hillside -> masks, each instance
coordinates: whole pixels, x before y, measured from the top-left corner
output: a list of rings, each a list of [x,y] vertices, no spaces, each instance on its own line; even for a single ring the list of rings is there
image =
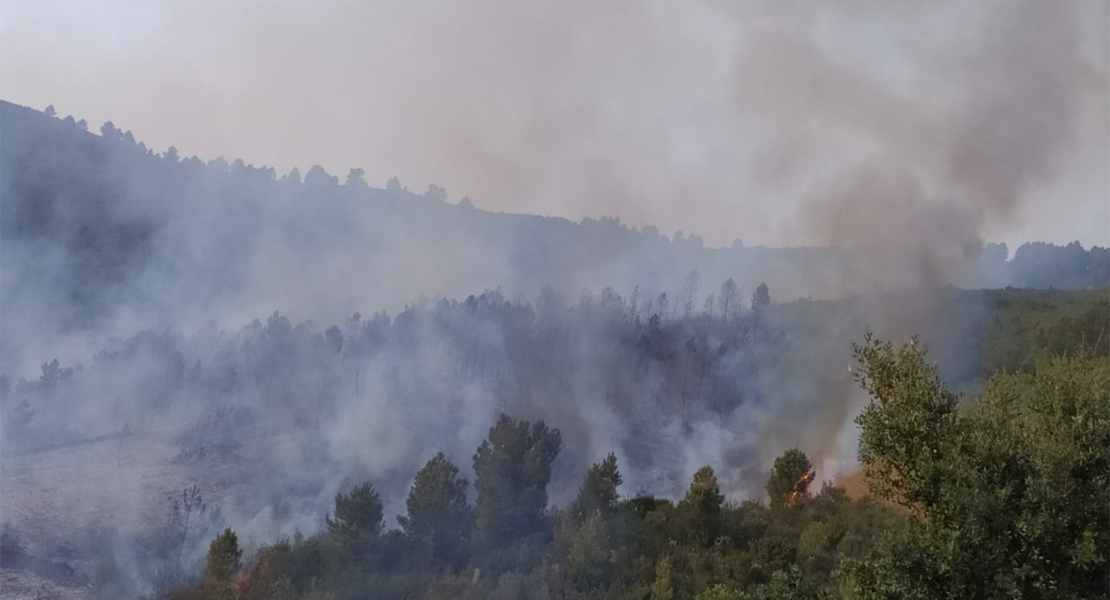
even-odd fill
[[[0,3],[0,600],[1110,600],[1110,98],[1110,2],[1022,0],[907,2],[605,2],[413,1]]]
[[[318,532],[335,494],[361,480],[373,480],[389,521],[404,511],[404,493],[431,449],[441,449],[473,477],[468,458],[499,414],[546,421],[561,432],[564,449],[552,465],[549,499],[554,510],[571,505],[582,473],[611,450],[619,459],[627,491],[648,490],[666,506],[682,497],[696,467],[715,464],[717,485],[730,500],[761,498],[770,463],[788,447],[805,447],[821,479],[839,480],[857,500],[868,487],[855,472],[855,431],[849,423],[865,400],[852,380],[850,348],[868,328],[898,340],[919,333],[950,384],[975,396],[991,372],[1032,373],[1050,356],[1087,346],[1107,356],[1107,250],[1027,243],[1010,258],[1000,245],[972,248],[957,258],[826,248],[704,247],[696,237],[629,228],[614,218],[575,224],[558,218],[485,212],[468,203],[447,203],[442,189],[414,195],[395,181],[378,190],[354,174],[344,185],[320,169],[280,177],[267,167],[154,152],[108,123],[95,135],[76,123],[0,102],[0,393],[4,547],[6,592],[79,597],[109,581],[128,581],[146,590],[192,571],[215,531],[230,524],[251,548],[297,531]],[[176,539],[174,505],[192,485],[212,509],[194,531]],[[942,284],[1099,288],[1071,292],[1024,289],[968,291]],[[929,273],[947,277],[921,286],[925,257]],[[857,517],[880,520],[864,502]]]
[[[630,597],[643,597],[645,576],[673,568],[684,585],[705,589],[711,579],[741,582],[755,590],[795,564],[820,585],[829,585],[838,560],[862,557],[902,517],[863,497],[872,486],[858,477],[856,416],[868,402],[851,349],[869,333],[900,342],[919,334],[907,356],[929,347],[928,360],[973,411],[990,375],[1010,372],[1021,385],[1061,354],[1103,365],[1110,355],[1110,250],[1029,243],[1012,254],[994,244],[932,254],[921,248],[706,248],[697,237],[627,227],[614,218],[581,221],[483,211],[469,202],[449,203],[440,187],[415,195],[395,181],[376,189],[354,170],[344,183],[317,167],[283,176],[240,160],[181,158],[173,148],[158,154],[109,122],[97,136],[75,121],[0,102],[0,469],[5,587],[22,593],[112,597],[187,589],[215,535],[231,526],[242,544],[260,581],[270,567],[254,550],[287,548],[299,570],[286,576],[299,594],[314,588],[326,561],[332,589],[419,590],[428,581],[480,597],[491,590],[560,589],[566,598],[601,581],[599,555],[618,565]],[[406,501],[422,464],[475,483],[475,493],[453,500],[462,515],[489,479],[481,445],[498,430],[492,448],[519,448],[531,461],[512,469],[527,490],[500,502],[507,526],[474,522],[486,545],[430,558],[391,525],[413,509]],[[377,505],[386,552],[336,542],[341,498],[359,489]],[[805,499],[796,514],[768,508],[766,485],[782,457],[800,449],[816,475],[790,472],[779,491]],[[580,503],[582,477],[589,472],[623,491],[603,502],[607,517],[592,522]],[[721,523],[690,512],[690,493],[718,507]],[[844,491],[805,488],[814,479],[844,482]],[[283,597],[256,585],[252,597]],[[665,548],[684,551],[671,565]]]
[[[552,296],[532,307],[487,294],[457,302],[412,306],[401,314],[348,321],[343,328],[293,324],[279,314],[232,332],[207,332],[196,336],[143,332],[102,349],[91,363],[77,366],[45,365],[38,380],[6,382],[2,398],[5,420],[0,487],[5,490],[3,525],[35,559],[69,565],[91,582],[105,551],[144,580],[157,568],[145,549],[165,547],[175,498],[192,484],[219,514],[188,539],[187,562],[199,559],[207,539],[226,523],[236,528],[245,545],[263,544],[280,535],[317,531],[335,492],[364,477],[375,482],[390,520],[401,511],[412,471],[436,448],[465,466],[487,423],[500,411],[540,418],[561,430],[565,447],[551,474],[550,505],[566,507],[590,462],[612,450],[619,456],[627,494],[647,489],[660,498],[680,499],[694,464],[715,464],[721,491],[734,501],[763,498],[762,484],[774,456],[793,445],[806,449],[821,481],[835,480],[853,500],[867,496],[868,485],[854,469],[854,434],[839,438],[860,402],[845,368],[850,342],[859,341],[869,300],[778,303],[728,318],[702,314],[647,322],[631,314],[628,302],[614,295],[569,306]],[[979,391],[988,369],[1029,370],[1045,356],[1039,340],[1062,340],[1072,348],[1091,342],[1098,356],[1108,357],[1107,292],[1001,290],[954,293],[936,309],[961,327],[946,334],[935,327],[922,336],[955,384]],[[1008,353],[1012,363],[990,367],[996,344],[1019,341],[1029,354]]]
[[[1103,287],[1110,278],[1107,249],[1026,244],[1007,262],[1005,248],[993,245],[965,252],[963,258],[922,257],[909,247],[904,252],[802,248],[705,248],[697,236],[663,235],[651,226],[638,231],[610,218],[572,223],[560,218],[490,213],[466,203],[447,204],[445,191],[434,186],[422,195],[410,192],[394,180],[385,189],[369,186],[357,172],[344,184],[318,167],[279,178],[272,168],[252,166],[241,160],[182,158],[175,150],[157,153],[110,123],[97,136],[69,118],[64,120],[0,101],[0,255],[0,292],[5,306],[0,361],[7,371],[31,372],[63,338],[68,347],[91,347],[81,332],[126,336],[133,328],[194,328],[212,321],[232,327],[256,315],[279,310],[296,318],[336,322],[367,306],[395,310],[419,295],[461,296],[500,287],[508,297],[535,297],[546,284],[565,296],[608,287],[627,295],[636,287],[646,299],[667,293],[673,308],[693,301],[699,308],[706,293],[686,288],[685,277],[695,267],[709,286],[731,278],[745,291],[765,281],[781,299],[834,297],[918,284],[924,268],[961,287],[1029,286],[1067,288]]]

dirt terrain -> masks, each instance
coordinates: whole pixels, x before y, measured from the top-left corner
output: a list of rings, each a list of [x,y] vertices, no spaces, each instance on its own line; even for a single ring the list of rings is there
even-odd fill
[[[7,600],[88,600],[94,598],[91,587],[87,586],[72,587],[59,584],[49,579],[22,570],[0,567],[0,598]]]
[[[166,529],[173,500],[186,486],[197,485],[204,498],[218,502],[226,493],[234,474],[228,466],[184,464],[176,460],[178,449],[169,435],[139,432],[128,437],[108,436],[3,457],[0,463],[0,486],[4,491],[0,519],[4,541],[0,559],[0,598],[90,598],[98,561],[107,540],[134,540]]]

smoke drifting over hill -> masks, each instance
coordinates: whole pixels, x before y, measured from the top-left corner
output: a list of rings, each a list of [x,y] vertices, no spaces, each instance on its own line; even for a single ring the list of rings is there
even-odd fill
[[[1014,253],[984,240],[1021,223],[1045,192],[1082,190],[1059,201],[1080,234],[1106,213],[1107,89],[1105,7],[1097,3],[989,2],[912,8],[862,1],[835,7],[714,1],[536,5],[482,0],[437,8],[410,2],[306,4],[172,4],[140,9],[117,43],[91,54],[122,53],[127,59],[79,72],[77,63],[42,59],[96,111],[120,124],[89,128],[12,104],[0,105],[0,371],[3,375],[4,455],[20,461],[18,501],[4,522],[35,531],[42,549],[58,542],[58,527],[34,514],[34,457],[86,444],[119,443],[113,465],[101,447],[89,454],[123,491],[98,495],[110,534],[91,532],[83,553],[108,547],[140,580],[155,566],[142,561],[171,487],[195,477],[224,510],[210,525],[234,525],[251,544],[319,526],[336,491],[370,479],[395,514],[417,466],[439,450],[464,467],[498,413],[549,421],[567,442],[554,473],[553,503],[565,503],[587,465],[616,451],[628,486],[677,496],[698,466],[714,464],[730,497],[758,497],[771,459],[789,446],[803,445],[823,478],[843,469],[855,452],[851,419],[860,399],[848,373],[849,345],[869,324],[889,337],[926,333],[947,376],[972,386],[982,375],[972,330],[982,326],[980,305],[951,286],[1104,288],[1110,281],[1110,252],[1100,247],[1024,245]],[[54,82],[35,87],[27,58],[37,43],[5,23],[3,77],[17,97],[70,96]],[[395,179],[381,189],[347,166],[356,161],[377,175],[435,180],[478,197],[478,206],[521,213],[621,216],[582,220],[497,213],[447,201],[442,187],[414,194]],[[725,246],[733,237],[814,245],[788,248]],[[0,15],[41,23],[40,8],[4,6]],[[151,150],[146,144],[187,148],[204,159]],[[703,233],[665,235],[649,223]],[[127,472],[127,440],[140,445]],[[149,468],[158,489],[140,489]],[[305,164],[307,154],[339,174]]]
[[[1108,141],[1106,4],[1099,2],[940,2],[894,7],[866,0],[840,4],[733,2],[577,2],[542,7],[491,0],[448,6],[396,1],[308,3],[287,0],[265,4],[169,2],[126,10],[122,20],[104,10],[42,3],[4,7],[4,77],[17,102],[81,113],[95,123],[121,119],[157,149],[174,144],[188,154],[238,156],[285,170],[318,162],[334,172],[361,165],[379,185],[394,173],[422,188],[431,180],[488,208],[569,217],[619,215],[628,223],[698,232],[715,246],[735,239],[770,245],[856,243],[860,230],[807,217],[828,190],[860,189],[865,173],[916,182],[903,189],[911,216],[941,202],[961,207],[943,226],[968,219],[955,238],[973,237],[985,225],[990,239],[1105,242]],[[1040,206],[1046,198],[1095,213],[1090,225]],[[80,43],[82,53],[56,51]]]

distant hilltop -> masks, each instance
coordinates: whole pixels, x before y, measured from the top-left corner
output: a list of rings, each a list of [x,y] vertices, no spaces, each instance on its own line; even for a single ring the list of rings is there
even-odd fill
[[[950,285],[966,288],[1106,288],[1110,279],[1110,249],[1032,242],[1010,251],[1001,243],[955,249],[934,257],[912,248],[827,248],[705,247],[698,235],[663,235],[656,227],[631,228],[617,218],[585,219],[576,224],[561,218],[487,212],[467,200],[448,204],[446,191],[434,184],[421,194],[411,192],[394,178],[382,189],[368,185],[363,169],[352,169],[343,180],[317,166],[283,175],[240,159],[181,157],[174,147],[158,153],[110,121],[100,126],[0,101],[0,178],[3,182],[0,228],[0,292],[4,304],[5,354],[24,337],[50,336],[32,323],[61,332],[106,326],[126,318],[131,326],[168,327],[280,309],[302,319],[337,319],[367,305],[396,309],[420,294],[460,296],[493,288],[534,298],[545,285],[567,296],[608,286],[625,295],[667,296],[676,307],[692,300],[684,284],[695,268],[708,287],[730,278],[747,293],[765,281],[780,299],[840,297],[882,289]]]

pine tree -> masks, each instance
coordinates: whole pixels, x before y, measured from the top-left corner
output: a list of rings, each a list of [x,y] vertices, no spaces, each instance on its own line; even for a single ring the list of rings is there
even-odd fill
[[[686,496],[679,504],[687,532],[700,544],[707,545],[715,540],[719,527],[721,509],[724,497],[721,493],[718,481],[711,466],[704,466],[696,472]]]
[[[223,533],[216,537],[209,547],[203,584],[204,596],[207,600],[234,600],[236,596],[236,584],[235,577],[242,567],[242,552],[239,546],[237,536],[231,529],[226,529]]]
[[[610,516],[617,506],[618,496],[617,488],[622,482],[615,455],[611,453],[601,462],[594,464],[586,475],[577,497],[572,506],[572,514],[580,523],[597,513],[604,517]]]
[[[727,321],[739,310],[739,289],[733,278],[729,278],[721,285],[718,300],[722,320]]]
[[[490,429],[488,440],[483,442],[474,456],[475,487],[477,492],[476,513],[476,530],[488,544],[501,544],[543,530],[546,526],[547,485],[551,478],[551,464],[561,447],[561,435],[557,429],[548,429],[544,422],[516,421],[506,415],[501,415],[496,425]]]
[[[356,487],[346,494],[338,493],[335,498],[334,518],[330,515],[325,518],[328,531],[332,538],[346,548],[349,555],[358,556],[365,553],[373,542],[381,537],[383,526],[383,507],[379,495],[368,482]]]
[[[466,501],[467,480],[459,477],[459,469],[445,457],[443,453],[439,453],[418,472],[406,502],[407,516],[398,517],[405,537],[428,553],[436,560],[455,566],[460,566],[465,562],[467,541],[472,520],[472,512]]]
[[[769,306],[771,302],[769,293],[769,289],[766,283],[761,283],[753,294],[751,302],[752,309],[756,311],[761,311]]]
[[[711,466],[704,466],[696,472],[690,487],[682,503],[695,507],[701,512],[708,515],[714,515],[719,514],[724,497],[720,492],[719,483]]]

